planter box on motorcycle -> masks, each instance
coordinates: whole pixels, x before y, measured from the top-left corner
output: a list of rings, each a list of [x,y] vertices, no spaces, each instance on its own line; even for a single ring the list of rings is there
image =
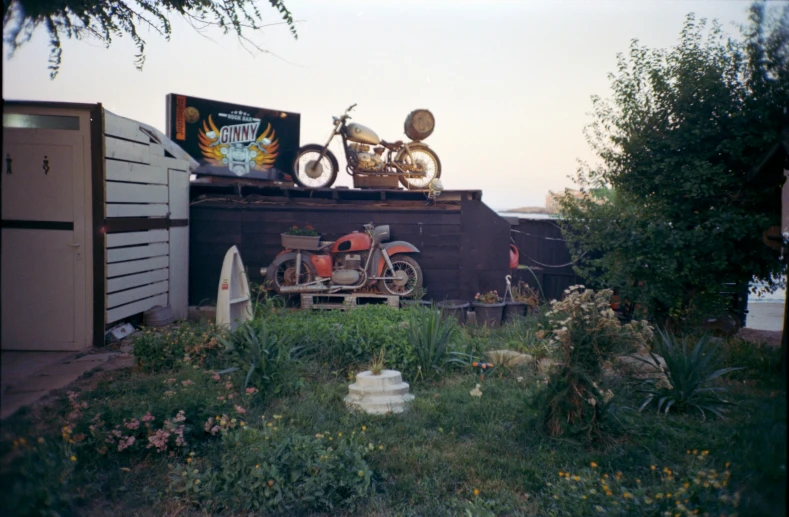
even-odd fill
[[[281,242],[284,249],[297,249],[314,251],[319,249],[320,236],[292,235],[283,233],[281,236]]]

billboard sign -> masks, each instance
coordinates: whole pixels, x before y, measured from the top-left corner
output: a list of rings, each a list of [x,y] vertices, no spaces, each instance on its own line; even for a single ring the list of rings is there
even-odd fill
[[[167,136],[174,141],[201,165],[193,172],[198,175],[221,176],[248,179],[279,180],[290,180],[290,171],[299,146],[300,130],[300,115],[296,113],[246,106],[170,93],[167,97]]]

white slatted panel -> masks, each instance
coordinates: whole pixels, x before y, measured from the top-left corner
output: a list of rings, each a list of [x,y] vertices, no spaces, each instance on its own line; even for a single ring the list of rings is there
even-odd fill
[[[143,299],[154,295],[169,292],[169,281],[159,282],[132,289],[122,291],[107,295],[107,307],[111,309],[115,307]]]
[[[111,203],[168,203],[169,197],[168,186],[164,185],[151,185],[127,183],[123,183],[111,181],[107,181],[106,186],[106,202]]]
[[[169,267],[169,256],[160,256],[148,259],[131,261],[112,264],[107,264],[107,278],[111,278],[157,269]]]
[[[168,179],[167,169],[158,166],[133,163],[109,159],[106,162],[106,179],[109,181],[116,181],[131,182],[149,184],[158,184],[167,185]]]
[[[155,243],[146,245],[108,249],[107,254],[107,263],[110,264],[117,262],[127,261],[164,255],[168,255],[169,251],[169,243]]]
[[[105,161],[106,165],[105,198],[105,218],[168,218],[182,220],[189,218],[189,163],[166,155],[165,145],[142,128],[139,123],[105,111]],[[171,305],[177,318],[187,317],[188,291],[188,226],[168,229],[118,233],[111,233],[106,236],[106,323],[111,323],[145,311],[157,305]]]
[[[107,236],[107,248],[119,247],[124,246],[128,246],[158,242],[167,242],[169,239],[168,230],[152,230],[150,231],[133,232],[109,234]]]
[[[105,156],[106,158],[138,163],[148,164],[150,155],[149,146],[144,144],[123,140],[110,136],[106,136],[105,141]]]
[[[108,279],[107,284],[107,293],[111,293],[142,286],[164,280],[169,280],[169,268],[164,268],[151,271]]]
[[[150,143],[150,137],[146,134],[140,131],[140,125],[131,120],[116,115],[110,112],[105,112],[105,133],[112,136],[145,144]]]
[[[168,301],[168,295],[165,293],[111,309],[107,311],[106,325],[130,316],[141,313],[154,307],[167,305]]]
[[[163,217],[167,215],[169,209],[167,204],[108,204],[106,213],[107,217]]]

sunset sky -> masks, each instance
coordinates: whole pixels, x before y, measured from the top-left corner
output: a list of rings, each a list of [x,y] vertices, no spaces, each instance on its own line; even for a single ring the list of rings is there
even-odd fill
[[[331,128],[331,117],[355,102],[354,120],[373,128],[384,140],[402,139],[403,121],[412,109],[429,108],[436,117],[436,132],[426,141],[442,159],[442,180],[446,189],[482,189],[484,202],[495,209],[544,205],[546,193],[569,187],[579,159],[593,160],[581,130],[590,120],[590,95],[609,95],[607,74],[615,69],[617,52],[626,52],[633,37],[654,48],[675,45],[686,13],[718,19],[733,36],[747,17],[748,1],[594,1],[412,0],[340,1],[290,0],[285,3],[298,21],[299,40],[293,40],[285,26],[270,27],[250,38],[277,56],[247,53],[234,36],[223,36],[217,31],[202,36],[182,20],[175,19],[171,42],[147,31],[147,60],[142,73],[133,68],[134,48],[128,38],[116,40],[109,51],[98,41],[65,42],[61,74],[52,82],[47,75],[47,35],[43,28],[10,59],[4,45],[3,68],[3,95],[5,99],[101,103],[115,113],[165,129],[165,94],[176,93],[301,113],[301,144],[325,141]],[[261,10],[271,23],[278,21],[278,14],[265,3]],[[337,185],[352,184],[342,165]]]

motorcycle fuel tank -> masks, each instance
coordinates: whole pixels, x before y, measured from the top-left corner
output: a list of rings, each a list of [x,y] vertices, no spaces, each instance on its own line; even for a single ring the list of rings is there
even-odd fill
[[[380,142],[378,135],[372,130],[358,123],[351,123],[346,126],[346,137],[351,141],[373,145],[378,145]]]
[[[371,238],[365,233],[355,232],[344,236],[337,240],[332,247],[331,253],[358,251],[366,251],[370,249],[371,245]]]

